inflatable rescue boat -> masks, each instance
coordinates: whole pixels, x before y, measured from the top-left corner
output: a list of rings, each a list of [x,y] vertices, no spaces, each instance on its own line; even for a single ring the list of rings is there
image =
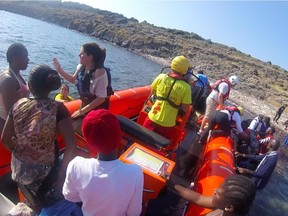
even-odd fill
[[[110,109],[112,113],[116,114],[119,120],[123,134],[123,140],[118,150],[119,159],[126,163],[135,163],[141,166],[144,174],[143,215],[144,215],[150,200],[156,199],[167,182],[158,174],[165,171],[171,174],[175,166],[175,155],[178,148],[182,141],[186,138],[186,127],[189,116],[193,109],[191,106],[190,112],[177,117],[177,139],[171,141],[143,127],[142,124],[147,115],[150,100],[149,97],[151,90],[150,86],[140,87],[117,91],[110,97]],[[190,180],[195,182],[195,186],[193,189],[202,194],[207,195],[212,195],[214,191],[224,180],[228,176],[235,172],[233,141],[229,138],[220,137],[210,140],[207,144],[203,153],[203,160],[199,160],[194,173],[196,178]],[[0,177],[10,171],[10,153],[2,149],[3,145],[1,145],[1,161]],[[201,208],[190,203],[184,211],[182,215],[191,216],[204,215],[213,210]],[[81,103],[80,99],[65,103],[65,105],[71,114],[80,108]],[[76,134],[79,146],[87,151],[85,139],[84,139],[80,130]],[[185,142],[192,143],[195,136],[185,140]],[[59,137],[60,145],[64,145],[63,140]]]

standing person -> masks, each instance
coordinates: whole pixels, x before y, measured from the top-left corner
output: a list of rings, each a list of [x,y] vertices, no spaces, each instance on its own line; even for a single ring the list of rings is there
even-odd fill
[[[53,59],[53,63],[58,73],[66,79],[70,83],[76,84],[80,97],[82,104],[81,108],[73,113],[72,116],[74,118],[82,116],[86,114],[90,111],[102,108],[109,109],[110,102],[109,101],[109,97],[112,93],[111,82],[111,78],[110,73],[108,69],[104,67],[104,63],[106,56],[106,50],[101,48],[95,43],[86,43],[81,47],[79,56],[80,58],[80,63],[77,67],[75,73],[72,75],[64,71],[56,58]]]
[[[49,98],[48,96],[50,92],[59,88],[61,84],[61,81],[57,71],[53,70],[48,66],[44,65],[39,65],[32,69],[29,78],[29,87],[34,98],[23,98],[19,100],[14,104],[6,121],[1,138],[3,143],[8,150],[12,152],[12,158],[11,162],[12,172],[12,179],[32,193],[41,204],[38,206],[32,206],[37,213],[40,207],[44,207],[52,205],[59,200],[64,199],[61,190],[65,178],[66,168],[69,161],[73,158],[76,145],[76,137],[74,136],[70,114],[64,104]],[[58,146],[56,140],[59,131],[66,145],[63,159],[60,163],[58,155]],[[54,180],[49,182],[50,178]]]
[[[253,183],[249,178],[235,174],[230,175],[232,176],[227,177],[224,181],[218,188],[214,190],[214,196],[205,196],[194,191],[190,189],[184,187],[180,185],[173,185],[174,189],[178,192],[181,197],[190,202],[205,208],[217,209],[205,215],[210,216],[244,216],[248,214],[250,206],[251,206],[254,200],[256,193],[255,187]]]
[[[274,139],[275,127],[271,127],[273,126],[270,127],[266,130],[265,137],[261,139],[260,137],[259,142],[259,152],[257,153],[262,154],[268,153],[266,152],[268,151],[267,147],[270,141]]]
[[[61,88],[60,89],[60,93],[57,94],[54,99],[59,102],[66,102],[73,101],[73,99],[70,95],[69,97],[69,86],[66,84],[62,84]]]
[[[262,125],[266,124],[263,122],[264,116],[263,114],[260,114],[254,118],[249,125],[248,129],[251,131],[255,132],[259,132],[262,126]]]
[[[117,159],[117,147],[120,143],[122,136],[119,122],[116,116],[111,113],[107,110],[101,109],[90,111],[83,120],[82,129],[84,137],[91,152],[98,153],[98,158],[90,158],[76,157],[69,163],[66,175],[66,179],[63,188],[63,193],[66,199],[75,202],[83,202],[82,209],[84,215],[134,216],[140,215],[142,207],[143,181],[143,174],[140,166],[133,164],[126,164]]]
[[[249,159],[251,161],[260,161],[260,162],[255,171],[248,169],[240,167],[238,167],[238,172],[241,174],[247,175],[251,177],[254,182],[256,189],[262,189],[266,186],[270,179],[277,164],[278,159],[278,155],[277,151],[281,143],[277,140],[271,140],[268,145],[267,147],[268,151],[266,154],[260,155],[249,155],[243,154],[236,152],[236,157],[241,157]]]
[[[29,61],[27,48],[21,44],[16,43],[11,45],[8,49],[6,54],[7,60],[9,64],[9,68],[2,71],[0,75],[0,111],[1,133],[9,111],[14,103],[19,99],[23,97],[28,97],[30,93],[27,85],[20,73],[21,70],[25,70],[28,66]]]
[[[186,113],[189,109],[190,104],[192,103],[191,98],[191,86],[182,78],[187,72],[190,65],[189,61],[186,57],[182,56],[177,56],[172,60],[171,67],[171,71],[167,74],[162,74],[158,75],[151,85],[152,89],[151,94],[156,96],[156,100],[143,124],[143,126],[165,137],[170,140],[174,139],[174,134],[176,119],[179,109],[183,110]]]
[[[286,105],[282,105],[277,111],[273,120],[274,121],[277,123],[279,123],[276,121],[278,121],[286,107],[288,106]]]
[[[215,111],[217,106],[219,106],[221,110],[224,106],[224,101],[228,99],[231,87],[233,87],[240,83],[240,81],[238,77],[234,75],[231,75],[228,80],[224,79],[218,80],[214,86],[212,91],[209,95],[206,100],[206,108],[203,120],[202,120],[200,128],[198,132],[200,136],[203,132],[204,128],[206,124],[209,120],[209,115],[214,111]]]
[[[8,48],[6,54],[7,62],[9,63],[9,67],[1,71],[0,78],[0,133],[2,133],[3,128],[9,112],[13,104],[19,99],[24,97],[28,97],[30,93],[27,85],[20,73],[21,70],[25,70],[28,66],[29,61],[27,48],[23,44],[15,43]],[[15,202],[19,200],[17,186],[11,178],[11,168],[10,164],[11,158],[11,153],[0,143],[0,169],[2,176],[0,176],[0,191],[11,200]]]

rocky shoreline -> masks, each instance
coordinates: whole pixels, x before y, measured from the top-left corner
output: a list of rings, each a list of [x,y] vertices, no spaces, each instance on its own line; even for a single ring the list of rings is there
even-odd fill
[[[129,19],[120,14],[100,10],[82,4],[69,2],[47,1],[25,1],[21,2],[5,1],[0,1],[0,8],[3,10],[41,20],[71,29],[96,38],[103,40],[144,56],[161,65],[169,65],[169,61],[176,55],[185,54],[192,62],[195,66],[200,67],[205,70],[211,81],[216,80],[223,76],[226,77],[235,74],[240,77],[242,83],[239,87],[239,91],[232,90],[230,100],[237,104],[241,105],[253,115],[261,113],[273,119],[278,107],[284,103],[288,103],[288,72],[284,69],[274,64],[270,61],[264,62],[234,48],[207,40],[196,34],[176,29],[168,29],[150,24],[145,21],[141,22],[134,18]],[[288,109],[286,109],[278,124],[273,126],[275,126],[280,137],[287,133],[284,129],[283,123],[288,117]]]
[[[0,1],[0,9],[6,11],[30,17],[58,25],[108,42],[124,48],[129,51],[142,54],[160,57],[161,64],[165,64],[165,59],[171,59],[177,55],[185,54],[186,57],[191,60],[194,65],[203,69],[210,78],[216,80],[223,76],[227,77],[234,73],[241,78],[242,83],[239,87],[240,93],[245,93],[261,100],[276,107],[280,106],[284,103],[288,103],[288,71],[274,64],[270,61],[264,62],[248,54],[242,52],[233,47],[213,42],[209,39],[205,39],[195,33],[180,30],[161,27],[156,26],[145,21],[141,22],[134,18],[128,18],[123,15],[90,7],[86,5],[71,2],[49,1],[19,1],[15,2],[11,1]]]
[[[265,116],[270,117],[272,126],[276,127],[276,133],[275,137],[277,137],[282,143],[284,139],[287,133],[288,133],[283,123],[287,120],[288,120],[288,116],[287,109],[284,111],[279,120],[277,124],[273,122],[273,119],[279,107],[276,107],[270,104],[269,104],[262,100],[256,98],[252,95],[248,95],[236,89],[232,89],[230,94],[229,101],[230,102],[237,105],[242,106],[248,114],[245,118],[250,118],[255,116],[259,114],[263,114]],[[156,63],[163,66],[168,66],[170,65],[170,61],[166,59],[153,56],[149,55],[145,55],[138,53],[139,54]],[[212,82],[214,81],[216,80],[212,80]],[[241,81],[241,76],[240,79]]]

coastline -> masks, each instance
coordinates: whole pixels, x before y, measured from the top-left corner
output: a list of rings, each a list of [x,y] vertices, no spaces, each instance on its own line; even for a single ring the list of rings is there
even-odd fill
[[[270,117],[271,121],[271,126],[274,126],[276,130],[275,137],[278,138],[283,144],[283,141],[288,132],[283,124],[287,119],[288,121],[288,108],[283,112],[277,124],[273,122],[273,119],[279,107],[272,106],[272,105],[262,100],[258,99],[251,95],[248,95],[239,91],[236,89],[232,89],[230,93],[229,102],[233,103],[233,104],[242,106],[247,113],[253,117],[251,118],[253,118],[259,114],[263,114],[265,116]],[[164,67],[164,66],[168,66],[170,65],[170,61],[166,59],[149,55],[148,55],[137,53],[148,59]],[[241,76],[240,79],[241,81]]]

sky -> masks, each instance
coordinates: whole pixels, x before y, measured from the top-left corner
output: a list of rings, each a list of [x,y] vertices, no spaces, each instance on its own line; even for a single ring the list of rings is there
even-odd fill
[[[135,17],[139,22],[146,21],[154,25],[169,28],[182,30],[195,33],[205,39],[210,39],[211,41],[233,47],[244,53],[249,54],[253,57],[265,62],[269,61],[273,64],[281,67],[288,71],[288,1],[237,1],[233,0],[227,1],[201,1],[159,0],[69,0],[92,6],[92,7],[121,14],[128,18]]]

